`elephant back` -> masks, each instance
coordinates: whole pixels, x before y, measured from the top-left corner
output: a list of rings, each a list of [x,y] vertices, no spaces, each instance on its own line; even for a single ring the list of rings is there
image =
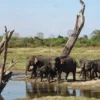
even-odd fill
[[[95,59],[97,60],[93,60],[93,62],[96,66],[97,67],[97,71],[99,71],[100,73],[100,59]]]
[[[72,63],[72,65],[75,61],[74,58],[73,58],[69,56],[68,57],[60,58],[61,64],[67,64]]]
[[[37,57],[39,61],[41,61],[44,65],[48,65],[50,62],[51,57],[41,56],[39,56]]]

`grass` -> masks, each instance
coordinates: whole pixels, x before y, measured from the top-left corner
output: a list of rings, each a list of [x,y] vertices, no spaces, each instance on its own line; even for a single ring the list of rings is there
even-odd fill
[[[16,99],[19,100],[98,100],[100,99],[93,98],[89,98],[81,97],[69,96],[71,97],[58,96],[48,96],[46,97],[37,98],[31,99],[28,98],[24,99]]]
[[[25,67],[26,61],[26,57],[32,55],[37,55],[52,56],[60,56],[61,53],[63,49],[62,47],[50,47],[52,48],[48,47],[39,47],[35,48],[8,48],[8,54],[7,61],[7,65],[9,65],[9,63],[12,59],[14,60],[19,59],[19,62],[14,66],[17,68],[19,68],[24,69]],[[77,62],[78,62],[80,58],[87,58],[93,60],[91,59],[96,59],[100,58],[100,47],[86,47],[76,48],[74,47],[70,55],[75,58]],[[2,56],[2,54],[0,58],[1,60]]]

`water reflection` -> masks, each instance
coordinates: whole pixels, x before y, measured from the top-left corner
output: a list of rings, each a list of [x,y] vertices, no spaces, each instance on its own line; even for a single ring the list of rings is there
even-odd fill
[[[90,97],[100,98],[100,91],[99,87],[97,91],[87,90],[74,89],[71,87],[65,86],[67,85],[61,85],[53,84],[47,85],[49,84],[42,82],[44,83],[35,83],[20,81],[9,81],[5,88],[4,89],[1,95],[3,95],[0,98],[0,100],[14,100],[18,98],[27,98],[27,97],[31,98],[45,96],[58,96],[56,95],[65,96],[76,96],[87,97],[92,98]]]
[[[100,92],[97,93],[92,91],[93,90],[85,90],[73,89],[70,87],[58,85],[53,84],[49,85],[45,83],[37,84],[39,83],[32,83],[26,82],[26,91],[27,97],[31,97],[31,98],[43,96],[54,96],[58,95],[65,96],[75,96],[90,97],[90,98],[93,97],[100,98]]]

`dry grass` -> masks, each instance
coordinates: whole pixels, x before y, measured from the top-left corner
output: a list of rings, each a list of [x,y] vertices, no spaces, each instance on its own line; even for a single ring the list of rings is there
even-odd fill
[[[26,57],[30,55],[37,55],[52,56],[58,56],[62,53],[60,52],[64,49],[61,47],[51,47],[53,48],[45,47],[39,47],[35,48],[9,48],[8,51],[7,64],[7,66],[12,58],[14,60],[19,59],[19,61],[16,65],[15,64],[16,68],[20,68],[24,69],[25,67],[26,61]],[[100,47],[82,47],[80,48],[73,48],[72,53],[71,51],[71,56],[75,58],[77,62],[80,58],[96,59],[100,58]],[[1,56],[0,58],[1,60]]]
[[[68,97],[58,96],[48,96],[46,97],[37,98],[31,99],[30,98],[24,99],[16,99],[19,100],[100,100],[95,98],[90,98],[78,97],[72,96]]]

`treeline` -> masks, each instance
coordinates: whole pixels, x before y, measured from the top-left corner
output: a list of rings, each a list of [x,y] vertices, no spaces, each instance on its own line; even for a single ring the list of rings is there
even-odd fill
[[[12,37],[10,41],[9,42],[9,46],[10,48],[21,47],[34,47],[45,46],[49,46],[47,47],[54,46],[52,47],[57,46],[65,46],[66,43],[68,39],[68,37],[64,37],[59,35],[58,37],[54,38],[55,37],[49,38],[42,38],[38,36],[40,35],[33,37]],[[80,47],[95,46],[100,46],[100,30],[96,30],[92,32],[91,37],[89,37],[86,35],[83,36],[78,38],[77,43],[76,41],[75,47]],[[2,38],[2,36],[0,36],[0,41]]]

